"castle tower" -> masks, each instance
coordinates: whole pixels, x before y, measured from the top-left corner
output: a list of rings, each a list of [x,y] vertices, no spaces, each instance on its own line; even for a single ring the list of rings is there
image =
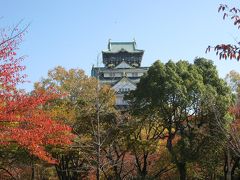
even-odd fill
[[[97,77],[97,73],[99,72],[99,80],[101,84],[107,84],[111,86],[115,90],[116,94],[116,106],[120,108],[127,106],[128,104],[123,98],[125,94],[132,90],[136,89],[136,84],[140,81],[140,77],[149,69],[146,67],[141,67],[141,63],[144,51],[136,48],[136,41],[130,42],[113,42],[109,41],[108,45],[108,49],[102,52],[102,56],[104,67],[93,67],[91,74],[92,76]]]

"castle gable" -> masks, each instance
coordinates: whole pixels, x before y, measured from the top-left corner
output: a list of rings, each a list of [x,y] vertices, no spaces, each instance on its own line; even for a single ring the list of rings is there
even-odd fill
[[[120,64],[115,67],[116,69],[120,69],[133,68],[133,67],[129,65],[129,64],[124,61],[123,60]]]
[[[132,90],[135,90],[136,89],[136,85],[130,80],[127,78],[125,77],[123,78],[119,81],[112,87],[116,92],[121,93],[128,92]]]

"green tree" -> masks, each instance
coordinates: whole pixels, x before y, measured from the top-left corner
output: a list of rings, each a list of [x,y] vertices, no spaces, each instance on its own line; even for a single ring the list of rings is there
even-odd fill
[[[159,118],[161,118],[163,125],[166,129],[165,136],[167,139],[166,147],[171,155],[172,160],[176,165],[179,172],[180,179],[183,180],[187,178],[187,164],[194,161],[200,156],[199,154],[203,148],[213,141],[212,138],[221,137],[217,130],[216,121],[214,110],[219,109],[219,119],[225,122],[225,117],[231,101],[231,93],[225,82],[219,78],[216,68],[211,61],[201,58],[197,58],[192,65],[186,61],[180,61],[176,63],[170,61],[164,64],[157,60],[149,69],[147,73],[141,79],[137,85],[137,89],[131,92],[128,97],[135,112],[146,112],[159,113]]]

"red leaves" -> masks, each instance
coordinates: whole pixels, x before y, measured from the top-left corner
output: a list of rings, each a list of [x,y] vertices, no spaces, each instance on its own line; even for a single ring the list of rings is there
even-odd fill
[[[238,45],[224,44],[217,45],[214,47],[212,47],[208,46],[205,52],[207,53],[208,52],[212,49],[215,51],[216,51],[216,55],[219,55],[219,59],[228,59],[226,58],[233,59],[237,59],[239,62],[240,58],[240,53],[239,42]],[[238,14],[240,13],[240,9],[236,8],[237,7],[230,8],[225,4],[220,4],[218,10],[218,12],[224,12],[223,15],[223,19],[226,19],[227,17],[231,17],[231,21],[232,20],[234,25],[237,26],[238,30],[240,27],[240,19]]]
[[[211,52],[210,51],[212,47],[210,46],[208,46],[205,51],[205,53]]]
[[[238,14],[240,11],[240,9],[236,8],[237,7],[230,8],[225,4],[220,4],[219,9],[218,7],[218,12],[224,12],[223,15],[223,19],[225,19],[229,16],[230,16],[234,23],[234,25],[236,25],[239,29],[240,27],[240,19],[238,15]]]
[[[20,64],[23,58],[16,58],[15,50],[22,36],[15,38],[7,37],[4,39],[0,40],[0,144],[2,145],[17,144],[27,150],[41,159],[51,163],[56,163],[56,162],[47,151],[46,153],[45,146],[54,146],[59,145],[63,146],[71,144],[71,140],[75,137],[71,133],[71,128],[50,119],[48,115],[42,110],[42,106],[49,100],[59,97],[51,88],[49,92],[43,91],[36,91],[31,94],[28,94],[22,91],[17,90],[16,85],[23,82],[25,77],[21,72],[26,68]]]
[[[224,13],[223,18],[224,20],[227,16],[228,18],[228,14],[226,13]]]
[[[233,59],[237,59],[239,62],[240,58],[240,51],[239,47],[235,46],[237,45],[225,44],[219,44],[221,45],[217,45],[214,47],[208,46],[205,52],[210,52],[211,48],[212,49],[216,52],[216,55],[219,55],[219,59],[225,59],[229,58],[230,60]]]
[[[222,11],[226,11],[224,10],[228,9],[228,6],[225,4],[220,4],[218,10],[218,12]]]

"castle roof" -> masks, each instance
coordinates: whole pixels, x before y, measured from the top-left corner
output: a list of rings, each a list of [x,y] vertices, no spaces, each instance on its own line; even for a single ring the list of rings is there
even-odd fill
[[[104,53],[116,53],[121,52],[136,53],[143,53],[144,51],[145,50],[140,50],[136,48],[136,43],[135,41],[131,42],[110,42],[109,40],[108,46],[108,50],[102,51]]]

